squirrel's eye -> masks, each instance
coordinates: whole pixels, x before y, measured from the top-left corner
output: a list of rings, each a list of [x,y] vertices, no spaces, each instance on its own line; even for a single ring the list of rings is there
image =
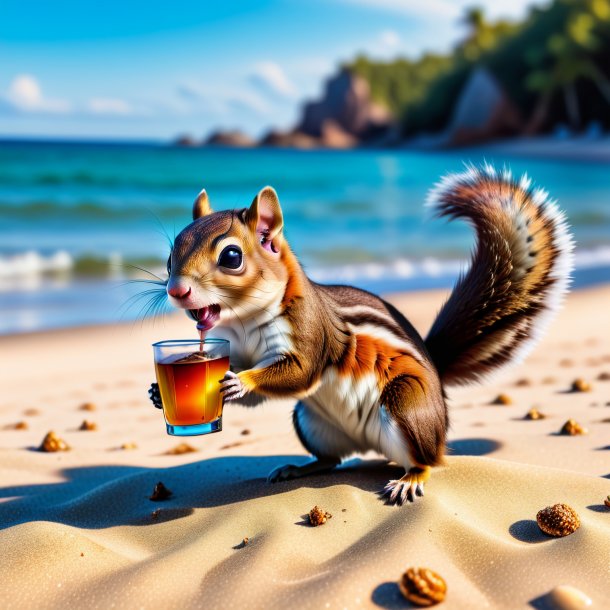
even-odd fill
[[[171,275],[171,253],[167,261],[167,274],[170,275]]]
[[[218,266],[231,270],[238,270],[242,266],[243,258],[243,254],[239,247],[231,245],[224,248],[218,259]]]

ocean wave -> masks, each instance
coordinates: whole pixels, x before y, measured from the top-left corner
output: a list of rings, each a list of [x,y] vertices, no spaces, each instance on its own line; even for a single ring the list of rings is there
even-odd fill
[[[125,258],[119,253],[112,253],[107,256],[102,256],[87,254],[75,257],[63,250],[47,254],[41,253],[33,250],[7,255],[0,255],[0,280],[15,280],[54,275],[77,275],[82,277],[119,276],[148,275],[164,273],[163,261],[155,257],[139,258]]]
[[[87,254],[75,257],[62,250],[46,254],[32,250],[8,255],[0,255],[0,279],[6,279],[66,273],[94,277],[102,275],[132,275],[141,271],[141,267],[147,268],[147,272],[164,276],[164,262],[156,257],[136,258],[125,257],[119,253],[112,253],[106,256]],[[317,266],[307,269],[308,275],[315,281],[325,283],[341,282],[354,283],[363,280],[435,278],[453,279],[467,269],[468,259],[447,259],[428,257],[420,260],[402,258],[389,262],[373,262],[332,266]],[[577,250],[575,254],[575,266],[577,270],[601,267],[610,267],[610,246],[604,246],[591,250]]]

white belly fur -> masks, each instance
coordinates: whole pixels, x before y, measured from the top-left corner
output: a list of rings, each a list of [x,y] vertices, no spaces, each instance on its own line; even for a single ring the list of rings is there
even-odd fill
[[[312,395],[301,400],[322,419],[328,421],[329,427],[338,428],[343,434],[337,435],[337,449],[345,455],[345,435],[353,443],[351,453],[374,450],[405,467],[410,467],[408,448],[398,427],[388,414],[384,406],[379,404],[380,394],[376,376],[371,373],[356,381],[351,377],[339,375],[334,366],[324,373],[320,385]],[[332,442],[332,435],[325,434],[325,441],[329,446]],[[328,446],[327,450],[332,456],[332,447]]]

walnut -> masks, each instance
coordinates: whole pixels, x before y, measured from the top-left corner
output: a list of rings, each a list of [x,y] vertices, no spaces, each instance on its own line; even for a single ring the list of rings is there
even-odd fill
[[[87,402],[82,404],[79,408],[80,410],[87,411],[92,412],[90,411],[95,411],[97,407],[96,407],[95,403]]]
[[[312,526],[318,526],[326,523],[328,519],[332,518],[331,514],[322,510],[321,508],[316,505],[309,512],[309,521]]]
[[[538,525],[543,532],[551,536],[558,537],[566,536],[576,531],[580,526],[580,520],[578,514],[569,506],[561,503],[543,509],[538,512],[536,518]]]
[[[79,430],[84,431],[93,431],[97,430],[97,424],[94,422],[87,420],[83,420],[82,424],[80,425]]]
[[[427,568],[414,568],[410,567],[402,576],[398,584],[400,590],[404,597],[412,603],[418,606],[431,606],[442,602],[445,598],[447,587],[443,578],[433,571]]]
[[[524,417],[524,419],[529,420],[538,420],[546,418],[546,415],[540,412],[535,408],[531,408],[528,412]]]
[[[571,389],[572,392],[588,392],[592,390],[591,384],[580,378],[577,378],[572,382]]]
[[[66,451],[70,450],[70,448],[65,441],[58,437],[54,431],[49,431],[43,440],[39,448],[39,451],[46,452],[53,452]]]
[[[506,395],[508,394],[501,393],[493,400],[491,404],[498,405],[509,405],[513,402],[510,396]]]
[[[199,451],[187,443],[181,443],[163,453],[166,455],[179,455]]]
[[[562,435],[583,435],[588,433],[587,429],[583,427],[574,420],[569,418],[562,427],[559,433]]]
[[[165,486],[162,482],[158,482],[155,486],[152,494],[149,499],[152,501],[162,501],[167,500],[171,496],[173,492],[167,488]]]

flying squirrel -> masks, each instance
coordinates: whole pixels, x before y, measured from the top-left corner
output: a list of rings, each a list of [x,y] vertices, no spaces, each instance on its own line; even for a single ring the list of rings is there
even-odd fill
[[[448,416],[444,387],[477,383],[500,368],[522,359],[540,336],[563,299],[569,285],[573,244],[563,213],[542,189],[534,188],[527,176],[515,180],[509,170],[499,171],[487,164],[444,177],[429,194],[428,204],[439,217],[464,218],[475,228],[476,244],[468,271],[461,275],[425,339],[395,307],[378,296],[355,287],[319,284],[309,279],[283,235],[283,213],[275,189],[265,186],[247,208],[214,212],[203,189],[193,205],[193,221],[177,235],[168,260],[167,296],[171,305],[186,310],[201,332],[230,340],[232,368],[220,383],[224,401],[255,407],[269,397],[297,399],[292,415],[295,432],[314,460],[302,465],[284,465],[270,472],[269,482],[279,482],[333,469],[348,455],[373,449],[406,469],[402,478],[389,481],[382,492],[389,503],[401,504],[422,495],[432,467],[441,464],[445,453]],[[161,407],[155,383],[149,392],[156,407]]]

